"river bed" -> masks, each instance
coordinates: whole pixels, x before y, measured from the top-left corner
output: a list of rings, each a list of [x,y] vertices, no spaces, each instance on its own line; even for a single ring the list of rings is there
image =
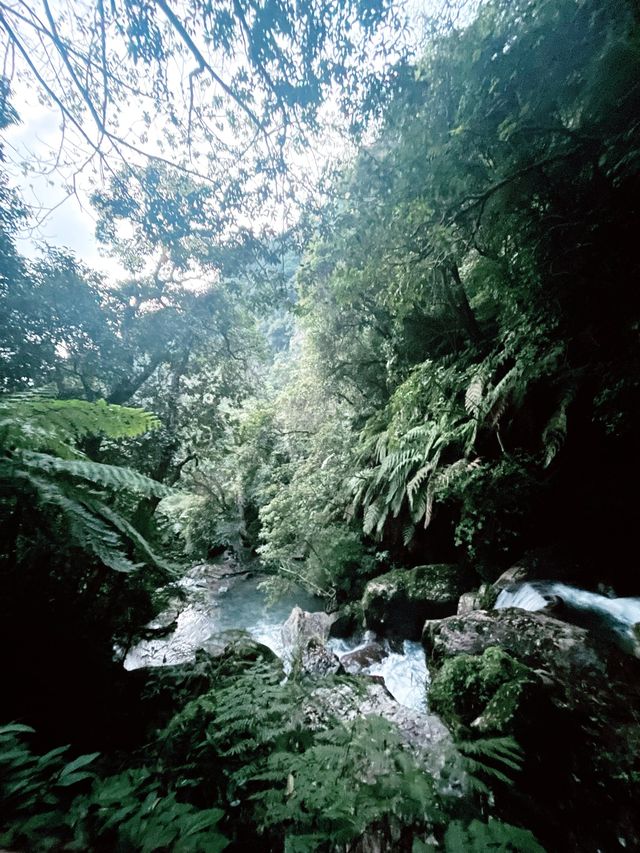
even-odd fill
[[[128,652],[124,665],[127,670],[148,666],[172,665],[192,661],[197,650],[206,646],[209,639],[222,632],[234,629],[246,630],[255,640],[269,647],[281,658],[286,658],[281,629],[295,605],[309,612],[323,610],[323,600],[299,589],[282,597],[275,602],[269,602],[266,592],[260,588],[261,577],[235,574],[225,575],[219,565],[193,567],[180,582],[187,596],[177,616],[177,626],[174,632],[165,638],[142,641]],[[327,645],[339,657],[375,640],[383,644],[387,655],[362,671],[367,674],[381,676],[387,688],[398,702],[416,710],[425,710],[428,675],[424,651],[420,643],[408,641],[391,646],[388,641],[369,633],[360,633],[345,639],[330,638]],[[152,625],[156,627],[172,621],[176,613],[168,611]]]

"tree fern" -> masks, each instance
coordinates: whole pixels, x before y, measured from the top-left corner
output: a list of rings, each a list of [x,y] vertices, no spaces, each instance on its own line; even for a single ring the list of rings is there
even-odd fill
[[[0,444],[9,450],[17,448],[38,451],[48,451],[62,458],[83,458],[77,447],[78,442],[89,436],[100,435],[114,439],[135,437],[159,426],[159,420],[152,414],[140,409],[109,404],[102,400],[94,402],[79,400],[59,400],[45,395],[29,392],[0,396]]]
[[[114,499],[120,493],[162,497],[170,491],[161,484],[130,469],[96,462],[86,458],[77,443],[90,435],[104,435],[111,438],[135,436],[158,423],[155,417],[144,411],[110,405],[102,401],[96,403],[74,400],[57,400],[45,394],[29,393],[0,397],[0,446],[5,451],[0,466],[0,480],[22,501],[35,500],[39,507],[58,513],[73,544],[93,554],[106,566],[118,572],[132,572],[149,562],[170,573],[173,568],[156,554],[148,542],[123,515]],[[142,561],[131,558],[136,553]]]
[[[45,477],[11,467],[7,474],[7,466],[1,466],[0,475],[8,480],[13,478],[18,482],[23,481],[33,488],[41,504],[56,507],[61,510],[72,538],[80,547],[94,554],[108,567],[120,572],[130,572],[140,568],[141,564],[133,563],[126,554],[124,544],[113,526],[104,521],[95,510],[95,500],[92,508],[88,503],[89,496],[81,493],[66,484],[53,481]]]

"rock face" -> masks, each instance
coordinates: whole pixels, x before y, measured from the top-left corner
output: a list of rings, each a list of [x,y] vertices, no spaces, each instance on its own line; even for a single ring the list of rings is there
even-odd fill
[[[334,674],[342,671],[341,663],[337,656],[327,649],[325,645],[316,639],[311,639],[302,650],[297,660],[297,664],[301,672],[308,675],[323,676]]]
[[[462,739],[513,735],[524,751],[524,768],[518,779],[517,796],[502,792],[499,806],[507,822],[512,815],[539,827],[539,839],[548,849],[592,853],[598,850],[640,849],[640,791],[636,781],[640,776],[640,732],[637,722],[640,712],[640,663],[611,645],[602,643],[583,627],[565,623],[544,613],[509,609],[489,611],[475,611],[425,623],[423,636],[432,674],[430,705]],[[526,799],[535,804],[536,816],[527,818],[520,810]]]
[[[469,586],[467,575],[454,565],[444,564],[419,566],[409,570],[395,570],[374,579],[367,584],[362,602],[366,626],[373,630],[410,639],[418,639],[425,619],[444,617],[455,613],[459,597]]]
[[[342,671],[338,657],[326,648],[331,626],[337,618],[337,614],[328,614],[324,612],[307,612],[296,606],[282,628],[282,638],[285,657],[299,673],[322,676]]]

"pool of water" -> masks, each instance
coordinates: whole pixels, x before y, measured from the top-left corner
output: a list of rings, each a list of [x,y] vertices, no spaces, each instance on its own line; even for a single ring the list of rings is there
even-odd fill
[[[196,651],[204,646],[211,637],[224,631],[234,629],[245,629],[255,640],[269,647],[281,658],[285,653],[281,630],[295,605],[311,612],[323,610],[323,601],[301,589],[295,590],[272,603],[261,585],[261,577],[223,579],[212,586],[207,575],[207,568],[200,566],[188,573],[181,583],[187,594],[187,599],[177,617],[177,627],[172,634],[164,638],[143,641],[129,651],[124,664],[127,669],[183,663],[193,660]],[[387,653],[383,660],[370,665],[364,672],[383,677],[387,688],[398,702],[418,710],[425,710],[428,672],[423,648],[420,643],[407,641],[392,647],[384,640],[380,640]],[[349,639],[331,639],[327,645],[338,657],[361,647],[377,638],[361,633]],[[175,612],[168,611],[156,621],[159,626],[175,618]]]

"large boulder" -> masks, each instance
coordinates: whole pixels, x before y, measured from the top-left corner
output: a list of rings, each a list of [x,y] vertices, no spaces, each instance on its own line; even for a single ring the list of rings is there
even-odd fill
[[[509,609],[485,612],[481,610],[425,623],[423,636],[432,675],[430,704],[463,740],[479,738],[480,755],[486,737],[513,736],[523,749],[524,763],[513,798],[505,789],[497,801],[502,814],[535,826],[541,841],[552,849],[594,853],[598,850],[640,849],[640,726],[640,663],[610,643],[604,643],[583,627],[565,623],[544,613]],[[535,814],[521,811],[526,802],[535,803]]]
[[[281,629],[284,658],[293,670],[301,674],[316,676],[324,676],[342,671],[340,663],[336,655],[326,647],[332,625],[336,620],[338,614],[328,614],[324,612],[307,612],[296,606]]]
[[[531,668],[546,670],[553,678],[562,679],[567,677],[593,679],[595,675],[602,677],[607,670],[602,648],[590,644],[591,636],[586,629],[562,622],[548,615],[513,608],[489,611],[473,611],[463,615],[428,621],[424,625],[423,642],[432,665],[439,666],[448,658],[461,654],[480,655],[490,646],[499,646],[511,655]]]
[[[303,611],[300,607],[296,606],[282,627],[281,634],[283,645],[286,653],[293,654],[304,649],[310,641],[314,640],[324,644],[329,638],[331,626],[338,618],[337,614],[328,614],[324,611],[314,612]]]
[[[469,577],[458,566],[447,564],[422,565],[409,570],[394,570],[372,580],[367,584],[362,601],[366,626],[375,631],[411,639],[418,639],[425,619],[441,618],[455,613],[460,596],[469,586]]]

